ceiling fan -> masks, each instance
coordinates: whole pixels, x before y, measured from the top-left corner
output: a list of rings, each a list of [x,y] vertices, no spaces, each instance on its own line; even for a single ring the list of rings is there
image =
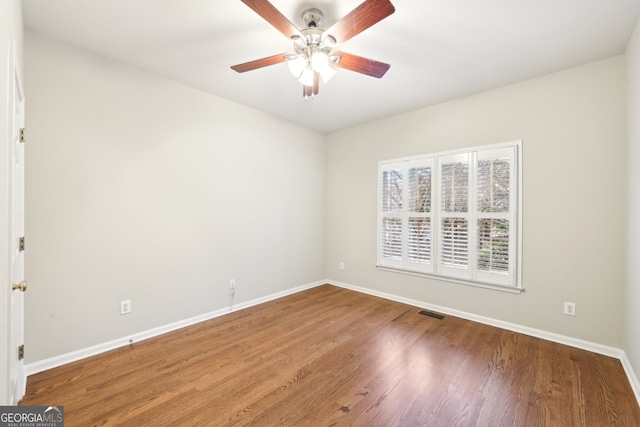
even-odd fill
[[[350,39],[393,13],[395,9],[389,0],[366,0],[345,16],[326,30],[319,29],[324,16],[320,10],[313,8],[303,10],[302,21],[306,27],[300,30],[283,15],[267,0],[240,0],[293,42],[294,53],[283,53],[232,66],[233,70],[241,73],[287,61],[290,72],[303,84],[303,98],[313,97],[319,93],[319,82],[321,78],[326,82],[335,72],[334,66],[378,78],[382,77],[391,66],[388,64],[340,51],[334,51],[334,48]]]

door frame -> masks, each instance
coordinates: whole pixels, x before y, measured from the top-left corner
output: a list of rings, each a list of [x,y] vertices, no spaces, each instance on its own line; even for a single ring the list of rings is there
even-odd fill
[[[24,144],[20,139],[20,129],[24,128],[25,112],[24,103],[25,97],[16,56],[15,42],[10,45],[9,76],[9,91],[7,98],[7,106],[10,110],[8,115],[9,127],[7,134],[9,153],[7,176],[8,180],[7,187],[8,216],[7,220],[9,242],[8,247],[8,294],[7,333],[8,387],[8,405],[17,405],[24,395],[26,390],[26,378],[24,366],[24,359],[18,358],[18,347],[24,343],[24,293],[20,290],[13,290],[13,284],[24,280],[24,252],[19,249],[19,237],[24,237],[24,200],[25,190],[24,167]],[[18,168],[16,168],[14,157],[17,157]]]

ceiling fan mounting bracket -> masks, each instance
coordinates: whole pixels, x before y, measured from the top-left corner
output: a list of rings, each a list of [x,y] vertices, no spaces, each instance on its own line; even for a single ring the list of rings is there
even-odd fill
[[[323,12],[318,9],[314,8],[310,8],[304,10],[301,15],[302,21],[306,28],[318,28],[322,24],[324,17]]]

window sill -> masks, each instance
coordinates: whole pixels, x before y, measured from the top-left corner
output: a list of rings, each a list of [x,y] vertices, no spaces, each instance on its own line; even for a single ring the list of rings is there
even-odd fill
[[[505,286],[467,280],[441,275],[407,270],[377,265],[376,268],[381,271],[385,271],[427,278],[470,286],[477,287],[510,293],[519,294],[525,291],[524,288],[520,287]]]

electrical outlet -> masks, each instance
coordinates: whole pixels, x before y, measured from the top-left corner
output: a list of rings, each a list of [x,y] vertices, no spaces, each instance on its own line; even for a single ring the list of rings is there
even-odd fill
[[[236,283],[235,284],[235,279],[230,279],[230,282],[229,289],[235,289]]]
[[[122,315],[129,314],[131,311],[131,300],[124,300],[120,302],[120,314]]]
[[[343,271],[345,268],[345,266],[343,262],[339,262],[339,267],[338,265],[339,270]]]
[[[576,316],[576,304],[572,302],[564,302],[564,314],[567,315],[572,316]]]

